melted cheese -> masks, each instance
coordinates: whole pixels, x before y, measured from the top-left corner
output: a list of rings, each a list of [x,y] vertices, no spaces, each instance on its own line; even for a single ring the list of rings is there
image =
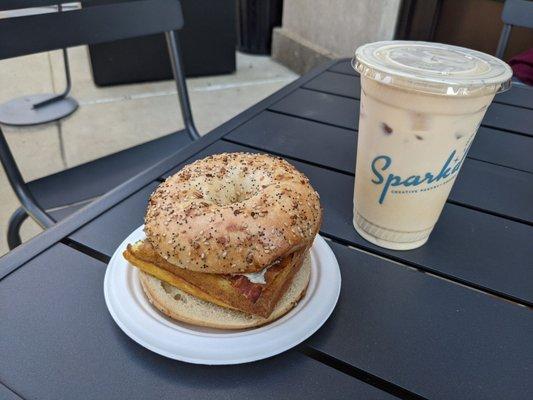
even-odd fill
[[[269,267],[268,267],[258,272],[253,273],[241,274],[246,277],[247,277],[249,281],[253,283],[266,284],[265,275],[265,274]]]
[[[274,261],[272,264],[260,271],[254,273],[250,273],[238,274],[244,276],[248,278],[248,280],[252,283],[266,284],[265,275],[268,269],[273,266],[279,264],[279,260]]]

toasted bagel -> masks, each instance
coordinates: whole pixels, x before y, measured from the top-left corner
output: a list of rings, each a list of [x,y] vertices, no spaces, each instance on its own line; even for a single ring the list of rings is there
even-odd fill
[[[310,245],[318,232],[321,221],[321,210],[318,195],[305,176],[283,159],[266,155],[242,153],[225,153],[204,158],[184,167],[181,171],[167,179],[151,195],[145,219],[145,231],[148,239],[157,253],[171,264],[193,271],[224,274],[250,273],[259,271],[278,259]]]

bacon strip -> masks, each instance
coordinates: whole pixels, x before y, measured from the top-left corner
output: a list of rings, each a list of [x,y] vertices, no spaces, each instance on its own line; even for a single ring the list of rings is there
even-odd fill
[[[263,285],[258,283],[254,283],[250,282],[246,276],[241,275],[237,275],[229,278],[231,282],[233,287],[241,294],[246,298],[255,303],[260,296],[263,289]]]

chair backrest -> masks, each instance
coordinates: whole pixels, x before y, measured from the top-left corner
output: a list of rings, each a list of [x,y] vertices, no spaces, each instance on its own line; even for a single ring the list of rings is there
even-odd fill
[[[0,60],[9,58],[81,45],[94,44],[164,32],[167,40],[171,64],[176,83],[183,118],[188,135],[194,140],[200,137],[194,125],[186,85],[178,38],[175,32],[183,26],[183,17],[179,0],[116,0],[112,3],[91,5],[87,7],[61,12],[56,12],[0,18]],[[31,193],[21,174],[0,127],[0,161],[11,185],[26,212],[44,227],[50,227],[55,222],[40,206]],[[0,0],[0,11],[15,10],[37,7],[48,7],[63,4],[64,0]]]
[[[504,23],[496,52],[496,56],[501,59],[503,59],[505,51],[506,50],[512,26],[516,26],[529,28],[533,28],[533,1],[529,0],[506,0],[504,6],[501,17]]]
[[[533,1],[529,0],[506,0],[503,10],[502,15],[502,19],[504,23],[509,25],[522,27],[533,28]]]
[[[177,30],[183,26],[183,18],[180,4],[178,0],[135,0],[133,1],[96,5],[68,11],[23,16],[4,19],[0,19],[0,59],[8,58],[80,45],[93,44]],[[57,5],[62,0],[1,0],[0,5],[0,10],[6,10]]]

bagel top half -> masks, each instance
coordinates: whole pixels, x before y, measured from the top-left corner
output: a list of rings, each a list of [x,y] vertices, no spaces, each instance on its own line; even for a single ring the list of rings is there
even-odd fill
[[[321,211],[318,194],[311,186],[307,178],[294,167],[283,159],[266,155],[243,153],[223,153],[205,158],[188,165],[160,185],[151,196],[145,218],[145,231],[147,238],[157,252],[170,263],[189,270],[212,273],[231,274],[256,272],[273,263],[279,258],[310,244],[318,232],[321,221]]]

